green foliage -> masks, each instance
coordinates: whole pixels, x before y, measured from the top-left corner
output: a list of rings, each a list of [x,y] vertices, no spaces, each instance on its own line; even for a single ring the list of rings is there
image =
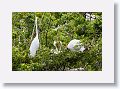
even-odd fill
[[[85,71],[101,71],[102,69],[102,13],[99,12],[93,13],[96,17],[96,19],[92,21],[90,21],[86,20],[82,12],[81,13],[77,12],[35,12],[37,13],[31,12],[13,12],[12,15],[12,70],[15,71],[67,71],[71,69],[80,68],[84,68]],[[35,14],[38,18],[38,25],[40,28],[40,33],[39,38],[40,42],[40,46],[34,58],[30,58],[29,55],[29,50],[31,42],[34,36],[32,38],[32,33],[35,28],[34,24],[35,18]],[[84,52],[74,52],[66,49],[67,44],[73,39],[78,39],[82,42],[86,49]],[[62,50],[63,51],[58,54],[51,53],[51,49],[54,49],[53,43],[58,37],[61,42],[62,42]],[[53,30],[59,26],[60,26],[57,31]]]

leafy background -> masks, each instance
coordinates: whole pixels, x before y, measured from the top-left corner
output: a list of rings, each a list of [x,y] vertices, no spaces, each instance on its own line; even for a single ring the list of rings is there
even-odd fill
[[[12,70],[15,71],[62,71],[79,70],[79,68],[84,68],[84,71],[101,71],[102,69],[102,13],[100,12],[13,12],[12,15]],[[29,55],[29,50],[33,37],[32,33],[35,28],[34,24],[35,18],[36,15],[38,18],[38,25],[40,29],[39,42],[40,40],[40,46],[34,58],[30,58]],[[65,50],[67,45],[72,39],[79,39],[84,45],[86,49],[84,52],[73,52],[69,50]],[[63,46],[62,52],[58,54],[53,54],[49,51],[54,48],[53,44],[54,40],[56,40],[58,36],[62,42]],[[86,17],[86,13],[88,13],[95,16],[96,17],[93,21],[92,19],[87,20]],[[53,30],[58,27],[58,25],[62,27],[57,31]]]

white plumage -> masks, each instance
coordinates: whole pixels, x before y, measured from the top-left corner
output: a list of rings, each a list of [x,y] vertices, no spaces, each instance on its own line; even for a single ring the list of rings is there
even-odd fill
[[[51,53],[58,54],[61,52],[56,49],[51,49]]]
[[[33,40],[30,46],[30,56],[33,57],[36,55],[36,51],[38,50],[39,46],[38,31],[37,26],[37,16],[35,20],[36,28],[36,36]]]
[[[85,47],[83,46],[81,46],[80,50],[82,53],[85,49]]]
[[[83,45],[82,47],[82,43],[81,45],[80,40],[74,39],[72,40],[71,40],[67,46],[67,48],[71,50],[72,51],[79,51],[83,52],[85,49]]]
[[[60,41],[54,41],[53,45],[57,48],[55,49],[57,49],[61,50],[62,44],[62,42]]]
[[[63,51],[61,51],[62,49],[62,42],[60,41],[54,41],[53,46],[54,44],[55,49],[51,49],[51,53],[58,54]]]

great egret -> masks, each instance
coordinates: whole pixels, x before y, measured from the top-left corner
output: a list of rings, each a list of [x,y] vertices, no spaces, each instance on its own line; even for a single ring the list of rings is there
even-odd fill
[[[82,47],[82,43],[81,45],[80,40],[74,39],[72,40],[71,40],[67,46],[67,48],[71,50],[72,51],[79,51],[83,52],[85,49],[83,45]]]
[[[36,51],[38,50],[39,46],[38,31],[37,24],[37,16],[35,19],[36,32],[36,36],[33,40],[30,46],[30,56],[33,57],[36,55]]]

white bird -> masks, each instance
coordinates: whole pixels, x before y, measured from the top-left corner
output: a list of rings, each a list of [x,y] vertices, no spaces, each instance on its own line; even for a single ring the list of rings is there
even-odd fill
[[[79,51],[83,52],[85,49],[83,45],[82,47],[82,43],[81,45],[80,40],[74,39],[72,40],[71,40],[67,46],[67,48],[71,50],[72,51]]]
[[[60,51],[62,48],[62,42],[60,41],[54,41],[53,45],[54,45],[56,49]]]
[[[58,54],[61,52],[56,49],[51,49],[51,53]]]
[[[61,51],[62,49],[62,42],[60,41],[54,41],[53,46],[54,44],[55,49],[51,49],[51,53],[58,54],[63,51]]]
[[[36,31],[36,36],[33,40],[30,46],[30,57],[34,57],[36,54],[37,49],[38,51],[39,45],[38,33],[37,22],[37,16],[35,19]]]

